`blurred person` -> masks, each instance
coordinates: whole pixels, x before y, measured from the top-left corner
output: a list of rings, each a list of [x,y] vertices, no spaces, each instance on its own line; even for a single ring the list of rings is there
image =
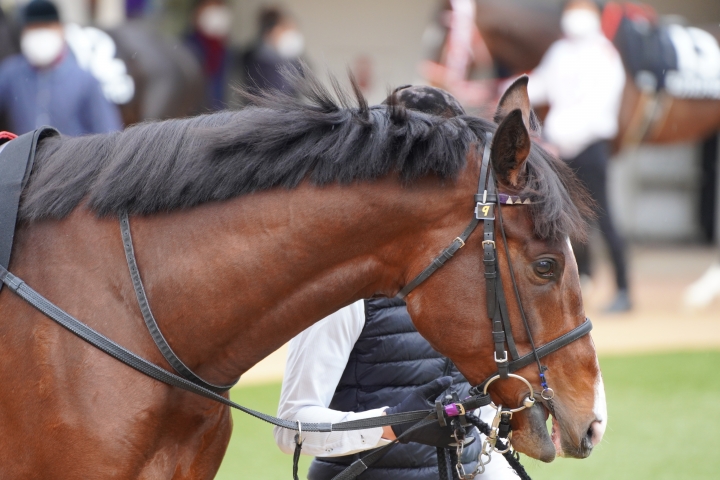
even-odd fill
[[[226,107],[226,89],[227,85],[229,49],[228,42],[233,20],[232,10],[222,0],[201,0],[194,9],[192,30],[186,37],[186,43],[193,52],[202,66],[205,83],[206,108],[213,110],[219,110]]]
[[[530,75],[528,91],[532,105],[548,105],[550,109],[545,120],[544,131],[545,139],[557,148],[561,158],[571,166],[597,203],[598,225],[608,247],[615,272],[616,296],[605,309],[606,313],[629,311],[632,307],[628,283],[624,241],[614,227],[607,195],[607,172],[611,151],[610,141],[618,133],[618,120],[626,74],[618,52],[601,31],[600,12],[598,6],[590,0],[570,0],[565,7],[560,21],[564,36],[553,44],[544,56],[540,64]],[[588,245],[573,245],[582,282],[589,286],[591,275],[590,254]]]
[[[470,385],[449,359],[438,353],[415,329],[404,302],[399,299],[378,298],[358,301],[334,313],[300,333],[290,343],[277,417],[305,422],[341,422],[407,411],[432,408],[435,400],[455,391],[461,399],[468,396]],[[308,480],[329,480],[362,456],[361,452],[388,444],[411,425],[375,428],[358,431],[303,434],[302,453],[315,456],[308,474]],[[444,448],[453,441],[448,430],[433,424],[395,446],[379,461],[364,472],[362,477],[368,480],[389,479],[409,479],[434,480],[438,479],[437,447]],[[449,117],[464,114],[464,110],[452,96],[437,88],[424,86],[398,88],[394,93],[400,105],[427,113]],[[495,455],[479,478],[506,480],[518,478],[501,455]],[[473,441],[467,443],[461,459],[468,474],[477,466],[482,437],[472,428]],[[277,445],[286,453],[293,454],[295,447],[294,432],[275,427],[274,433]],[[490,422],[495,410],[485,407],[481,419]]]
[[[80,68],[66,45],[58,11],[55,5],[49,0],[32,0],[22,12],[22,28],[20,44],[21,53],[7,58],[0,66],[0,111],[7,116],[10,128],[17,134],[25,133],[44,125],[49,125],[58,129],[61,133],[72,136],[95,133],[102,133],[122,129],[122,124],[117,107],[109,102],[103,94],[99,82],[88,72]]]
[[[496,95],[496,81],[492,78],[494,69],[493,60],[476,22],[477,6],[474,0],[444,0],[443,5],[435,21],[428,26],[423,35],[423,42],[431,59],[421,62],[419,69],[422,75],[430,84],[444,89],[452,93],[465,106],[477,108],[486,106],[489,99]]]
[[[288,93],[294,93],[293,88],[281,73],[282,68],[286,67],[301,70],[300,57],[304,50],[304,38],[297,26],[285,12],[277,7],[263,7],[258,16],[259,34],[257,40],[242,56],[241,61],[245,85],[251,90],[278,90]]]

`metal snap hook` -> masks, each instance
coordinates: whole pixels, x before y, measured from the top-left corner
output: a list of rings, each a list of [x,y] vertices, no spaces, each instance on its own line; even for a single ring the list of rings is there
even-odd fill
[[[302,426],[300,421],[297,421],[298,427],[298,431],[296,443],[299,445],[302,445],[303,441],[302,432]]]

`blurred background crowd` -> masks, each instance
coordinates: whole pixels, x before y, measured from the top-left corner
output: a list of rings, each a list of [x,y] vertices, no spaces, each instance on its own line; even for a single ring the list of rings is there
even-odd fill
[[[380,103],[391,86],[422,83],[443,87],[457,97],[468,111],[487,116],[508,80],[522,73],[532,73],[530,87],[538,113],[546,122],[545,145],[569,161],[597,139],[606,141],[604,156],[615,155],[617,162],[601,162],[585,176],[601,208],[598,230],[608,245],[618,294],[605,301],[608,311],[628,311],[633,306],[624,240],[658,243],[712,244],[718,237],[720,210],[718,206],[717,130],[720,125],[720,61],[716,37],[720,31],[720,3],[706,0],[652,0],[645,3],[599,2],[600,26],[585,25],[581,14],[572,25],[561,25],[562,1],[430,0],[362,1],[294,0],[283,4],[256,0],[0,0],[0,128],[21,133],[47,123],[70,135],[110,131],[141,121],[181,117],[242,105],[233,88],[242,85],[252,89],[290,89],[279,72],[282,67],[311,68],[322,77],[329,71],[343,78],[348,68],[371,103]],[[602,61],[589,62],[575,77],[562,79],[546,74],[553,70],[567,71],[575,64],[567,48],[549,68],[538,68],[553,42],[567,38],[575,27],[579,38],[587,28],[599,30],[620,52],[626,77],[613,92],[607,81],[588,71],[608,71]],[[577,85],[580,76],[589,80],[573,94],[581,98],[596,98],[586,108],[620,117],[615,127],[600,126],[602,119],[580,125],[573,120],[556,129],[563,105],[574,103],[568,85]],[[587,138],[579,150],[552,138],[554,130],[567,131],[571,124]],[[719,287],[687,292],[685,304],[706,307],[719,292]],[[587,291],[598,283],[591,281],[590,255],[581,245],[575,247]],[[553,85],[561,93],[538,92],[544,84]],[[710,272],[712,284],[720,284],[720,269]],[[577,55],[599,57],[580,48]]]
[[[720,346],[720,147],[720,3],[716,0],[647,0],[642,3],[541,0],[287,0],[282,3],[259,0],[0,0],[0,129],[20,134],[48,124],[69,135],[111,132],[142,121],[167,119],[243,107],[235,87],[242,86],[251,91],[280,90],[294,94],[281,72],[283,68],[310,69],[325,80],[329,72],[343,79],[348,69],[371,104],[381,102],[392,88],[407,84],[427,84],[447,89],[471,113],[489,118],[504,88],[521,73],[530,74],[529,95],[544,125],[536,140],[572,165],[598,204],[598,217],[588,246],[574,245],[588,312],[608,322],[596,324],[594,336],[601,352]],[[279,367],[261,374],[271,379],[283,366]]]
[[[645,3],[547,0],[365,0],[295,0],[284,3],[247,0],[0,0],[0,129],[20,134],[48,124],[69,135],[109,132],[143,121],[172,118],[243,107],[237,86],[253,92],[275,89],[294,93],[282,74],[283,68],[310,69],[326,81],[329,74],[344,78],[348,69],[371,104],[380,102],[391,88],[406,84],[426,84],[444,88],[457,98],[468,112],[489,118],[500,94],[519,74],[530,74],[529,95],[544,125],[538,140],[572,166],[597,202],[598,219],[589,245],[573,245],[587,299],[598,298],[599,314],[626,313],[654,300],[653,290],[644,291],[632,267],[636,245],[702,247],[704,274],[694,271],[673,290],[681,293],[675,304],[706,311],[720,296],[720,264],[713,246],[720,242],[719,148],[720,114],[720,3],[707,0],[651,0]],[[685,260],[671,270],[681,277]],[[665,264],[678,260],[669,252]]]

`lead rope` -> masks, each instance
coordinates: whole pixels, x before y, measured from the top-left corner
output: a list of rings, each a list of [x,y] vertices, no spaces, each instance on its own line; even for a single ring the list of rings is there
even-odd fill
[[[437,454],[438,468],[439,480],[449,480],[448,473],[448,450],[441,447],[436,447]]]
[[[501,453],[515,473],[519,476],[521,480],[532,480],[524,468],[520,463],[519,458],[519,454],[515,451],[511,451],[509,443],[507,444],[499,438],[498,442],[500,445],[500,449],[506,452]],[[466,415],[467,420],[477,428],[479,432],[487,436],[491,436],[491,430],[489,425],[473,414],[470,413]],[[490,460],[488,456],[488,462],[482,463],[482,471],[475,473],[482,473],[484,470],[484,465],[488,464]]]

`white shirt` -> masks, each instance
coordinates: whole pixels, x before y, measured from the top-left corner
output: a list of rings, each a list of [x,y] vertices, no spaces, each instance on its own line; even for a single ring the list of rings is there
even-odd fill
[[[359,301],[334,313],[305,330],[290,341],[286,366],[277,417],[302,422],[339,422],[379,416],[388,406],[362,412],[343,412],[328,408],[355,344],[365,324],[364,301]],[[350,454],[384,445],[390,441],[381,438],[382,427],[356,431],[303,434],[304,439],[302,453],[314,456],[337,456]],[[283,452],[293,454],[295,431],[274,427],[275,441]]]
[[[618,131],[618,119],[626,76],[619,54],[610,41],[599,32],[582,38],[564,38],[556,41],[545,54],[540,64],[530,75],[528,94],[533,105],[548,104],[550,109],[544,125],[544,134],[547,140],[557,146],[562,157],[569,158],[575,157],[591,144],[599,140],[614,138]]]
[[[365,325],[364,301],[358,301],[334,313],[300,333],[290,341],[286,366],[277,416],[284,419],[306,422],[339,422],[379,416],[388,406],[359,413],[338,411],[328,408],[355,344]],[[390,442],[382,437],[382,427],[364,430],[343,432],[317,433],[304,433],[303,454],[325,457],[347,455],[385,445]],[[495,454],[483,474],[475,478],[492,478],[496,480],[509,480],[518,478],[501,455]],[[274,436],[277,444],[284,453],[293,454],[295,431],[274,427]],[[488,423],[492,421],[494,410],[488,406],[481,410],[481,419]]]

